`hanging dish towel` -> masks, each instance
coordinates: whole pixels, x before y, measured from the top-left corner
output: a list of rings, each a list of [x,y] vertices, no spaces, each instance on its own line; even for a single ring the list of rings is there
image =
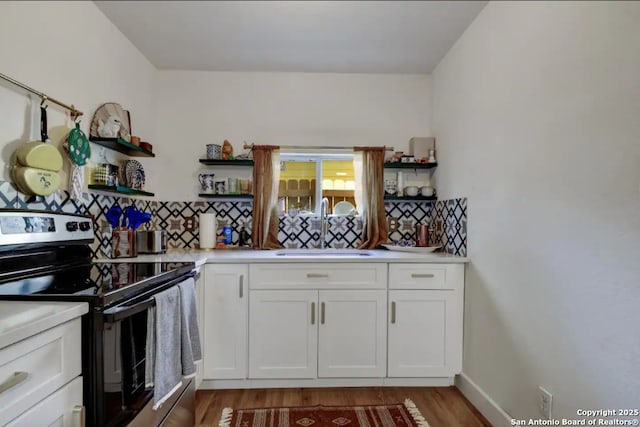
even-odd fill
[[[147,344],[147,355],[152,356],[146,361],[153,364],[153,376],[149,378],[150,372],[146,371],[145,383],[154,385],[153,408],[155,411],[178,390],[182,385],[181,350],[181,324],[180,293],[177,285],[155,295],[155,314],[151,316],[156,320],[150,325],[152,330],[147,332],[147,336],[153,337],[152,343],[154,348],[149,350],[149,340]]]
[[[201,360],[202,356],[201,351],[201,345],[199,335],[199,327],[197,317],[197,313],[195,295],[195,282],[193,278],[189,278],[179,284],[181,303],[181,345],[182,373],[185,378],[190,378],[195,376],[196,370],[194,362]]]

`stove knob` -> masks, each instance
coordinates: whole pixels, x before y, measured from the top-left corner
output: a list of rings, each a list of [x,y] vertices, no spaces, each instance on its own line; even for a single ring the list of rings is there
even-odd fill
[[[78,223],[74,221],[70,222],[68,222],[66,223],[66,227],[67,231],[72,232],[77,231],[78,227]]]
[[[79,225],[81,231],[87,231],[91,229],[91,223],[89,222],[81,222]]]

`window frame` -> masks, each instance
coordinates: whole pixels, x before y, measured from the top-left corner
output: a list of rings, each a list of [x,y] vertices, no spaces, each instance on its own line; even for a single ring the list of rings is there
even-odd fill
[[[293,161],[315,161],[316,165],[315,172],[316,185],[315,192],[315,205],[312,213],[299,213],[298,216],[305,217],[316,217],[320,215],[320,206],[322,198],[322,162],[326,160],[354,160],[354,153],[310,153],[284,152],[280,151],[280,162]],[[287,216],[287,211],[283,213]]]

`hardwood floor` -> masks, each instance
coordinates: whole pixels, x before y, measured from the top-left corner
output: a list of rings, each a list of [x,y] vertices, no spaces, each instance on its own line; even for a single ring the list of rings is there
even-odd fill
[[[364,388],[315,388],[220,390],[201,390],[196,393],[196,427],[217,427],[222,409],[228,407],[239,409],[295,406],[330,405],[364,405],[401,403],[406,398],[411,398],[432,427],[458,427],[491,426],[487,420],[477,411],[455,387],[368,387]]]

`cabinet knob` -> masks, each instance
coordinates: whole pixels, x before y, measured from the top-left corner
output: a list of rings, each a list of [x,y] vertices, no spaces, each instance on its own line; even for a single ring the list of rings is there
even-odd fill
[[[314,325],[315,323],[315,302],[312,302],[311,305],[311,325]]]

